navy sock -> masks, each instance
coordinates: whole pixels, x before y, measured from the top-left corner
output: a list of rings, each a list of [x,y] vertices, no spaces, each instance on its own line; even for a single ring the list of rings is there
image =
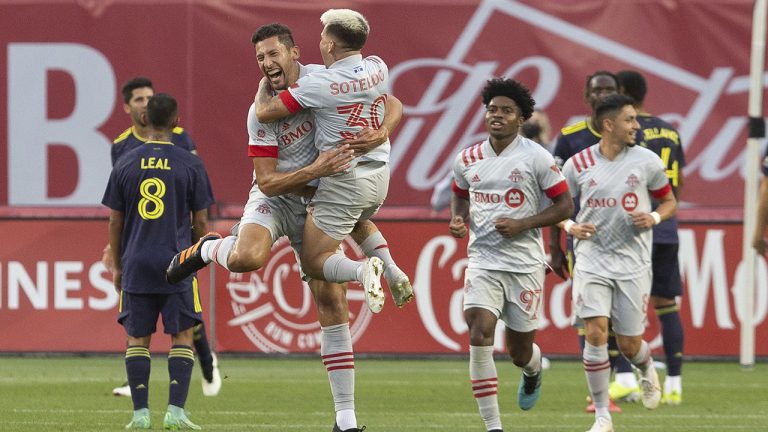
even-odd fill
[[[668,376],[680,376],[682,367],[682,357],[684,337],[682,325],[679,314],[679,305],[674,304],[666,306],[656,307],[655,310],[657,316],[660,321],[662,330],[663,346],[666,358]]]
[[[168,363],[169,381],[170,379],[168,404],[183,408],[187,398],[192,371],[194,364],[194,355],[191,347],[183,345],[174,345],[169,352]]]
[[[213,378],[213,359],[206,333],[204,324],[202,323],[194,327],[194,338],[193,336],[194,347],[197,354],[203,377],[206,381],[211,382]]]
[[[135,411],[144,408],[148,408],[148,390],[151,365],[151,360],[148,348],[141,346],[129,346],[126,351],[125,359],[125,363],[128,381],[131,391],[131,396]]]

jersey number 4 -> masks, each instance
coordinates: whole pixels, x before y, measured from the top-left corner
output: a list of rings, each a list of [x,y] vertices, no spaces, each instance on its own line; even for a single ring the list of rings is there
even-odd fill
[[[381,94],[371,105],[369,111],[369,119],[362,117],[365,106],[363,103],[356,103],[348,105],[338,106],[336,109],[339,114],[347,114],[346,126],[357,128],[363,128],[370,127],[374,129],[380,129],[381,123],[378,114],[378,107],[386,102],[386,96]],[[351,139],[355,138],[355,133],[348,131],[342,131],[340,134],[343,139]]]

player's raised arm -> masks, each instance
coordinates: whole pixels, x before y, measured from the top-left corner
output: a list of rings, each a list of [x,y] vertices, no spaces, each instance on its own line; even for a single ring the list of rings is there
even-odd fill
[[[261,79],[257,93],[254,100],[256,104],[256,115],[260,123],[266,123],[273,122],[279,119],[287,116],[301,109],[299,107],[293,111],[289,109],[279,95],[273,96],[273,91],[268,79],[265,77]],[[289,92],[280,92],[284,94]]]

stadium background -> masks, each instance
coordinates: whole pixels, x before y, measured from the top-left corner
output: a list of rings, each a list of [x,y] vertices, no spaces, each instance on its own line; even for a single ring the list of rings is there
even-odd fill
[[[251,164],[246,155],[245,115],[260,78],[249,39],[259,25],[279,20],[293,29],[305,63],[318,63],[319,14],[328,7],[351,7],[368,16],[373,32],[363,53],[380,55],[389,65],[393,93],[405,103],[405,116],[393,138],[392,178],[388,200],[377,220],[401,266],[412,276],[418,301],[399,311],[389,302],[381,315],[369,315],[357,290],[352,290],[352,328],[357,353],[462,353],[468,341],[461,313],[461,290],[466,244],[447,235],[447,213],[433,214],[427,206],[433,186],[444,176],[457,149],[484,138],[478,92],[487,78],[498,74],[525,81],[556,130],[582,117],[587,109],[581,99],[586,75],[596,70],[638,69],[649,79],[647,106],[650,110],[680,126],[688,163],[683,201],[680,258],[686,293],[681,307],[686,331],[686,356],[736,356],[738,352],[738,287],[741,253],[744,152],[752,1],[740,0],[587,0],[576,2],[488,1],[293,2],[111,1],[44,2],[0,2],[1,79],[0,116],[0,180],[0,351],[122,352],[123,335],[115,323],[117,297],[99,260],[106,241],[106,212],[99,204],[110,168],[109,144],[129,123],[118,94],[120,84],[134,75],[150,75],[157,90],[171,93],[180,100],[182,125],[190,132],[209,171],[217,198],[216,229],[226,233],[239,214],[249,188]],[[268,267],[255,274],[233,275],[218,270],[201,273],[203,292],[211,293],[208,327],[220,352],[315,352],[320,347],[310,295],[298,282],[287,245],[278,243]],[[569,323],[568,284],[549,275],[539,342],[548,354],[573,355],[579,350]],[[768,329],[768,272],[761,258],[754,309],[758,336]],[[757,356],[768,356],[768,339],[757,337]],[[654,319],[647,332],[659,345]]]

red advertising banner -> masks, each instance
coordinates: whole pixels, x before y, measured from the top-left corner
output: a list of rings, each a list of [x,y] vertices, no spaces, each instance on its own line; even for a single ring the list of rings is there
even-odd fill
[[[0,228],[3,245],[0,261],[0,351],[119,352],[125,349],[123,329],[116,323],[118,296],[99,258],[106,241],[106,220],[62,221],[2,221]],[[389,298],[382,313],[374,315],[366,307],[359,286],[349,284],[350,322],[356,351],[371,353],[463,353],[469,344],[462,312],[463,275],[466,264],[466,243],[449,236],[446,222],[377,222],[400,266],[411,276],[417,300],[399,310]],[[283,241],[274,246],[270,260],[259,272],[232,275],[220,268],[211,269],[215,279],[215,315],[208,314],[210,287],[209,269],[199,275],[209,334],[215,340],[218,351],[255,352],[316,352],[319,348],[319,331],[314,305],[307,287],[301,283],[292,249]],[[735,224],[683,225],[680,231],[680,265],[686,291],[680,307],[685,330],[686,355],[738,356],[740,264],[741,227]],[[577,354],[578,346],[570,321],[570,284],[548,275],[537,340],[548,354]],[[754,304],[758,356],[768,356],[768,339],[759,335],[768,333],[768,271],[762,258],[757,267],[758,280]],[[658,326],[652,318],[645,338],[658,342]],[[354,244],[344,244],[349,257],[363,258]],[[157,336],[152,348],[162,350],[168,346],[166,337]],[[233,221],[217,221],[217,230],[226,234]]]
[[[752,0],[682,0],[545,2],[524,0],[346,2],[218,1],[133,2],[124,0],[55,2],[33,0],[0,3],[0,70],[7,71],[0,79],[0,124],[9,125],[0,135],[0,165],[8,167],[0,176],[0,206],[98,206],[110,167],[109,143],[131,124],[118,94],[121,83],[139,74],[152,77],[158,91],[167,91],[179,99],[182,125],[190,132],[210,172],[219,204],[241,206],[247,195],[251,169],[246,153],[246,114],[260,77],[249,36],[261,24],[281,22],[292,27],[304,63],[319,63],[320,14],[331,5],[355,8],[367,16],[373,29],[363,53],[380,55],[389,65],[391,92],[403,101],[406,113],[392,140],[392,192],[386,206],[426,209],[434,185],[447,174],[451,159],[459,149],[484,139],[479,92],[487,78],[498,75],[517,78],[531,87],[538,106],[549,114],[554,131],[584,117],[588,110],[582,99],[585,77],[596,70],[636,69],[644,73],[650,86],[645,108],[679,126],[687,156],[685,202],[691,207],[741,209],[742,203]]]

